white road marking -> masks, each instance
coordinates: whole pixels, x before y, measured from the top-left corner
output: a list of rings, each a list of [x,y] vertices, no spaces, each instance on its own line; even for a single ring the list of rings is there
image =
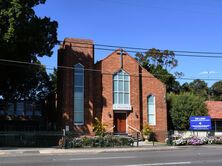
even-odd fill
[[[141,164],[127,165],[125,166],[157,166],[172,165],[188,165],[192,163],[188,161],[189,162],[176,162],[162,163],[155,163],[145,164]]]
[[[53,161],[62,161],[66,160],[73,161],[79,161],[83,160],[81,161],[88,160],[101,160],[116,159],[123,159],[134,158],[138,158],[135,156],[124,156],[120,157],[101,157],[87,158],[76,158],[62,159],[53,159]]]
[[[74,158],[68,159],[72,161],[79,160],[96,160],[100,159],[98,160],[112,159],[123,159],[132,158],[136,158],[136,156],[125,156],[121,157],[102,157],[88,158]]]

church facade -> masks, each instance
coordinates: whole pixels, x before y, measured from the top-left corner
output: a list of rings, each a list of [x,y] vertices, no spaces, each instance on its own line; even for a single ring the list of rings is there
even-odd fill
[[[61,114],[61,118],[60,123],[63,128],[74,131],[80,135],[86,135],[93,134],[93,122],[96,117],[101,120],[106,127],[106,131],[112,132],[115,134],[130,134],[136,131],[141,131],[146,123],[151,127],[155,134],[157,140],[163,142],[167,136],[167,120],[166,95],[166,89],[164,84],[148,72],[132,57],[128,53],[121,49],[116,50],[106,57],[98,62],[94,63],[94,44],[92,40],[77,39],[71,38],[66,38],[58,51],[58,108]]]

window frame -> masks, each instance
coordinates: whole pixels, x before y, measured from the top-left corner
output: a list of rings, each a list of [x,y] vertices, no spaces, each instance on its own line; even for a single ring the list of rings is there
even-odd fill
[[[147,98],[147,123],[152,126],[156,126],[156,97],[152,94],[150,95],[148,95]],[[153,110],[154,108],[153,112],[155,112],[151,114],[149,108],[150,104],[151,105],[149,101],[150,96],[151,97],[153,97]],[[149,119],[150,115],[152,115],[154,119],[153,120],[154,123],[150,123]]]
[[[85,75],[84,70],[84,66],[80,63],[78,63],[74,65],[74,69],[73,76],[74,76],[73,83],[73,121],[74,125],[84,125],[85,120],[84,115],[85,112],[84,107],[84,90],[85,86],[84,84],[85,80],[84,77]],[[75,94],[75,88],[82,88],[82,96],[81,98],[77,98],[77,99],[76,101]],[[82,104],[81,109],[83,111],[76,111],[75,107],[77,100],[82,100]],[[82,76],[82,86],[78,85],[75,84],[76,74],[77,76],[80,75]],[[76,122],[75,120],[75,116],[76,112],[77,114],[81,113],[82,118],[82,122]],[[84,71],[80,73],[76,72],[76,69],[81,70],[82,70]],[[75,66],[80,65],[81,67],[82,68],[78,68]]]
[[[130,93],[130,76],[127,72],[122,69],[113,74],[113,91],[112,89],[113,97],[113,109],[116,110],[131,110]],[[121,81],[122,83],[122,90],[119,90],[119,87]],[[122,104],[120,101],[120,95],[124,95],[122,97]],[[128,86],[127,92],[125,89],[127,88],[124,88]],[[120,78],[119,77],[120,74],[122,77],[122,79]],[[127,80],[125,77],[126,75],[128,78]],[[125,101],[128,101],[128,103],[125,103]],[[128,96],[126,99],[125,96]],[[115,82],[117,82],[116,84],[115,86]],[[127,83],[127,86],[126,85],[125,83]]]

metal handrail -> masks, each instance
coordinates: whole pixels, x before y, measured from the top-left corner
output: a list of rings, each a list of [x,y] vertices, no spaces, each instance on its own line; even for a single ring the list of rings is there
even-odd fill
[[[128,127],[137,132],[141,134],[141,131],[129,125],[128,126]]]
[[[132,129],[134,131],[136,131],[137,135],[136,141],[137,143],[137,147],[139,147],[139,133],[141,137],[142,136],[141,131],[129,125],[127,126]]]
[[[110,129],[105,132],[108,133],[114,129],[115,128],[115,124],[114,126],[110,128]]]

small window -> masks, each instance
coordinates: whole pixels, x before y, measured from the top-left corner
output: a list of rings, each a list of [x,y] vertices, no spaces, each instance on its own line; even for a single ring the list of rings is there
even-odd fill
[[[148,124],[151,125],[156,125],[156,120],[155,105],[155,98],[152,94],[151,96],[148,96],[147,103],[147,112],[148,118],[147,116],[148,122]]]

